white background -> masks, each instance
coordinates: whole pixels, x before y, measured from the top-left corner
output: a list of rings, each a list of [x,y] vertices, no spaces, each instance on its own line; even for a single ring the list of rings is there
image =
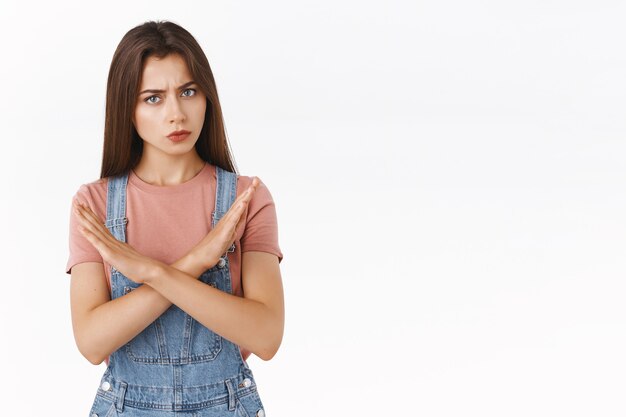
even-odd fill
[[[0,304],[0,416],[87,415],[105,365],[93,366],[75,348],[70,318],[67,238],[71,198],[80,185],[100,177],[106,79],[113,52],[126,31],[152,18],[172,20],[189,30],[204,48],[216,78],[229,138],[241,175],[258,175],[272,192],[277,208],[286,308],[286,328],[280,351],[270,362],[249,358],[268,416],[625,416],[626,220],[626,80],[626,4],[618,1],[363,1],[115,2],[93,3],[61,1],[34,3],[3,0],[0,6],[0,37],[2,41],[0,110],[2,201],[2,296]]]

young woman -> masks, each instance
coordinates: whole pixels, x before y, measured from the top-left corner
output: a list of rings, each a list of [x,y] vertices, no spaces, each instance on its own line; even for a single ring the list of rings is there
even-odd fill
[[[108,78],[102,170],[99,180],[81,185],[73,199],[70,221],[70,254],[66,270],[71,276],[71,309],[73,329],[79,351],[93,364],[107,363],[90,412],[90,417],[137,416],[264,416],[264,410],[252,371],[245,360],[253,353],[265,361],[273,358],[282,340],[284,324],[283,291],[279,266],[282,256],[278,243],[275,207],[270,192],[260,179],[237,174],[229,151],[215,82],[206,56],[192,35],[173,22],[148,22],[132,29],[124,36],[114,54]]]

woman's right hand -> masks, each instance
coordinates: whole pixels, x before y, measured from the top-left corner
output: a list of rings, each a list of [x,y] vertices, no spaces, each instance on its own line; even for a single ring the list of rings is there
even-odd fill
[[[236,233],[239,228],[245,221],[248,205],[259,182],[258,177],[253,177],[252,183],[233,203],[229,209],[210,232],[192,249],[195,258],[199,260],[206,269],[213,267],[232,244],[236,237]]]

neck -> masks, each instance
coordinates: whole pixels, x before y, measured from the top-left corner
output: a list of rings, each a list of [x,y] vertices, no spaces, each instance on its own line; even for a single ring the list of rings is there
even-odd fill
[[[179,157],[175,158],[168,158],[165,160],[157,161],[142,157],[140,161],[133,170],[135,174],[143,181],[149,184],[159,186],[166,186],[177,185],[188,181],[196,176],[204,167],[206,163],[195,152],[195,157],[183,158]]]

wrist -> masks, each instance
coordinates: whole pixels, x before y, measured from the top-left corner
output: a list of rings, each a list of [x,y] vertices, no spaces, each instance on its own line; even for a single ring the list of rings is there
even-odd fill
[[[217,264],[219,257],[212,253],[208,253],[205,251],[201,251],[193,250],[186,256],[189,258],[189,262],[199,268],[201,273]]]
[[[153,285],[159,278],[163,276],[168,265],[157,261],[150,265],[144,277],[144,283],[149,285]]]

